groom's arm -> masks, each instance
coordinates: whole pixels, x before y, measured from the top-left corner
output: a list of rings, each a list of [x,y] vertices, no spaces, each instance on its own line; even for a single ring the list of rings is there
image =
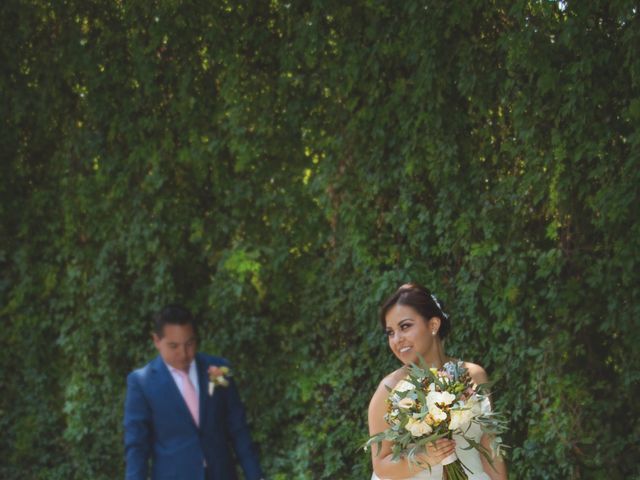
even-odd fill
[[[247,480],[259,480],[264,478],[259,462],[258,456],[253,443],[251,439],[249,427],[247,423],[245,410],[239,395],[235,382],[231,378],[229,387],[227,389],[227,430],[231,439],[236,455],[241,465]]]
[[[150,439],[150,426],[151,414],[149,406],[141,387],[139,372],[132,372],[127,379],[127,389],[124,416],[124,435],[126,466],[125,480],[148,480],[148,464],[151,450]]]

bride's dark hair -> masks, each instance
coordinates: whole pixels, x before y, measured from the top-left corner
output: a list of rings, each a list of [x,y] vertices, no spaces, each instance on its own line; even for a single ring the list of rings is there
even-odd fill
[[[395,305],[404,305],[412,308],[427,321],[433,317],[437,317],[441,319],[441,324],[437,334],[442,340],[451,332],[451,322],[448,315],[444,311],[444,303],[438,299],[426,288],[421,285],[414,283],[409,283],[403,285],[382,304],[380,311],[380,320],[383,330],[386,329],[386,316],[389,310]]]

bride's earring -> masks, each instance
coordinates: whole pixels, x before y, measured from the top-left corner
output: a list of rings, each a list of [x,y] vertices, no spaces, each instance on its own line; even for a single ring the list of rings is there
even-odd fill
[[[436,331],[432,331],[432,335],[435,336],[437,332]]]

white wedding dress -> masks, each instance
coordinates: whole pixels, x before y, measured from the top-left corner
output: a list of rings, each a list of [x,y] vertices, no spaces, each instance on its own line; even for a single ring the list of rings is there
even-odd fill
[[[466,450],[462,449],[468,447],[468,443],[460,436],[454,434],[453,438],[456,442],[456,454],[460,460],[472,473],[465,469],[465,472],[468,476],[469,480],[490,480],[490,478],[484,471],[481,459],[481,455],[477,450],[473,448]],[[443,466],[439,464],[428,469],[417,471],[415,475],[411,477],[402,480],[443,480]],[[479,442],[482,435],[481,427],[473,422],[466,434],[467,437]],[[491,410],[489,401],[486,397],[481,404],[483,413]],[[379,478],[374,472],[370,480],[388,480]]]

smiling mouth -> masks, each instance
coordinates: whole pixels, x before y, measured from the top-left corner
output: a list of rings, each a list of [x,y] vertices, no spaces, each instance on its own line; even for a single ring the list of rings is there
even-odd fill
[[[404,353],[408,352],[411,348],[412,347],[402,347],[399,351],[400,353]]]

